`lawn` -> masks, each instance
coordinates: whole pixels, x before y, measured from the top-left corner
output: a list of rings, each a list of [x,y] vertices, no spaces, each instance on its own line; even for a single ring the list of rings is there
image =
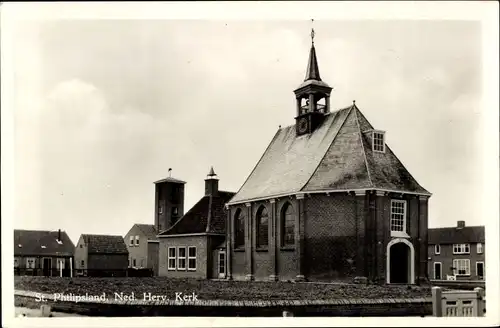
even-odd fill
[[[143,293],[151,293],[155,295],[166,295],[174,298],[177,291],[186,294],[196,293],[199,300],[296,300],[313,300],[365,298],[373,299],[384,298],[400,298],[431,297],[430,287],[404,286],[349,285],[279,282],[212,281],[208,280],[175,279],[163,277],[106,278],[88,277],[69,278],[49,277],[16,276],[14,281],[15,290],[20,290],[38,292],[50,294],[59,293],[78,295],[101,295],[104,291],[109,299],[116,293],[133,294],[142,298]]]

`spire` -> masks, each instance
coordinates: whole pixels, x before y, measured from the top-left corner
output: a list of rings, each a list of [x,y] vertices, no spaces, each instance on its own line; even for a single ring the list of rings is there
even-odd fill
[[[306,73],[306,77],[304,81],[313,80],[321,81],[316,53],[314,45],[314,39],[315,33],[313,28],[311,31],[311,47],[310,51],[308,64]]]
[[[210,170],[207,176],[210,177],[216,176],[215,172],[214,171],[213,166],[211,166]]]

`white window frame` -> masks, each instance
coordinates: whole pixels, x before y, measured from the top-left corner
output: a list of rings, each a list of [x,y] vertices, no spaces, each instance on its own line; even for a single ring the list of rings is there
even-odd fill
[[[14,268],[18,268],[20,263],[19,262],[19,258],[14,258]]]
[[[374,152],[385,153],[385,147],[386,149],[385,142],[385,132],[383,131],[377,130],[373,130],[372,133],[372,151]],[[376,135],[381,135],[382,137],[382,149],[377,148],[375,140],[379,140],[381,138],[376,138]]]
[[[187,267],[188,271],[196,271],[197,269],[197,247],[195,246],[189,246],[187,250]],[[190,254],[189,250],[190,250],[193,249],[195,250],[195,256],[190,256]],[[194,268],[190,267],[190,260],[194,260],[195,265]]]
[[[476,248],[477,246],[477,254],[482,254],[484,252],[483,249],[483,244],[481,243],[477,243]]]
[[[130,237],[129,246],[134,246],[134,236],[130,236],[129,239]]]
[[[407,200],[391,199],[390,219],[390,223],[391,237],[405,237],[405,238],[409,237],[406,230],[407,230]],[[393,217],[392,219],[393,215],[400,215],[400,213],[393,213],[393,204],[403,204],[403,218],[402,231],[397,230],[393,230],[393,222],[392,224]]]
[[[27,257],[26,260],[26,269],[35,269],[36,267],[36,258],[32,257]],[[30,259],[33,263],[33,266],[31,266],[29,265]]]
[[[177,270],[180,271],[185,271],[187,268],[187,247],[183,246],[177,248]],[[180,256],[180,249],[184,249],[184,256]],[[181,260],[184,260],[184,265],[185,266],[181,267],[180,262],[181,264]]]
[[[453,259],[453,263],[454,273],[455,276],[470,276],[470,259]],[[467,263],[466,268],[466,273],[464,274],[460,274],[459,271],[460,268],[459,263]]]
[[[177,251],[176,247],[168,247],[167,262],[167,266],[168,270],[172,271],[176,270],[177,266]],[[171,250],[174,250],[174,254],[172,257],[171,254]],[[174,266],[172,266],[170,265],[171,261],[172,260],[173,260]]]
[[[476,276],[479,280],[478,269],[478,264],[482,264],[483,268],[483,273],[482,280],[485,280],[485,268],[484,261],[477,261],[476,264]]]
[[[138,246],[139,246],[139,235],[136,235],[135,238],[135,245]]]
[[[435,255],[439,255],[440,253],[440,244],[436,244],[434,247],[434,251]],[[437,261],[436,263],[438,263]]]
[[[163,207],[161,204],[158,209],[158,214],[163,214]]]
[[[453,254],[470,254],[470,244],[466,243],[462,243],[464,244],[453,244]]]
[[[226,276],[227,268],[227,262],[226,251],[224,250],[220,250],[218,254],[217,261],[217,269],[218,277],[221,278],[225,277]],[[220,272],[220,268],[221,256],[222,254],[224,258],[224,272]]]
[[[442,269],[442,262],[434,262],[433,267],[433,271],[434,275],[433,275],[435,280],[437,279],[436,276],[436,264],[440,264],[440,278],[441,276],[440,280],[443,280]]]

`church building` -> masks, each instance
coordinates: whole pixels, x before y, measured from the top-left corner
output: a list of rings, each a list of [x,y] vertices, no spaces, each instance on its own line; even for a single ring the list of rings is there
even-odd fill
[[[386,143],[384,131],[373,127],[354,102],[346,108],[335,110],[330,109],[331,87],[321,79],[316,54],[313,30],[311,46],[305,79],[294,92],[296,100],[295,124],[278,130],[251,173],[238,191],[227,204],[226,251],[228,255],[227,279],[264,280],[285,280],[370,281],[380,283],[396,283],[413,284],[427,281],[428,198],[432,195],[414,179]]]

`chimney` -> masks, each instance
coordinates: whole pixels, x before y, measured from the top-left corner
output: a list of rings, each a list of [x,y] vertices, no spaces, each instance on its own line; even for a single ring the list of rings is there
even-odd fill
[[[58,240],[61,241],[61,229],[59,229],[58,232]]]
[[[457,221],[457,229],[463,229],[465,226],[465,221]]]
[[[205,196],[210,196],[208,195],[216,196],[218,192],[218,182],[219,180],[217,176],[214,171],[213,167],[212,166],[205,180]]]

